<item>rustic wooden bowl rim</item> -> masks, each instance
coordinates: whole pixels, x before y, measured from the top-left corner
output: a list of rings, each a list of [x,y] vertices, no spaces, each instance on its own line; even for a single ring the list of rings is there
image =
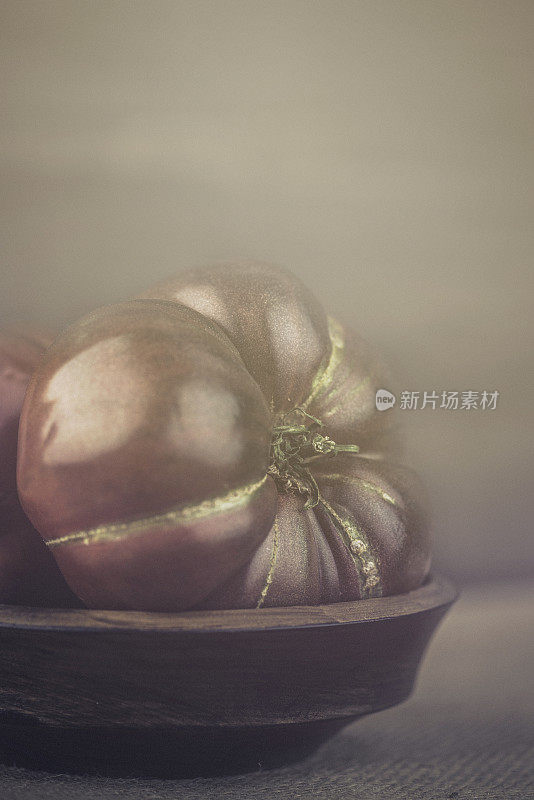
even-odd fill
[[[420,587],[410,592],[386,597],[314,606],[297,606],[274,608],[171,612],[152,612],[74,609],[55,609],[0,605],[0,628],[92,632],[103,631],[111,633],[144,631],[162,633],[177,632],[200,633],[291,629],[363,623],[412,615],[452,603],[456,596],[456,591],[450,583],[442,577],[432,576]]]

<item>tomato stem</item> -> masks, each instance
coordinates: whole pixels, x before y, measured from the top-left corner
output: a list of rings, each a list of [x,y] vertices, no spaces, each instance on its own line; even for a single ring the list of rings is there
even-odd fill
[[[283,414],[279,424],[273,427],[273,434],[271,442],[271,461],[268,472],[274,479],[279,489],[286,492],[295,491],[308,496],[304,508],[312,508],[320,502],[319,489],[315,478],[307,465],[316,460],[328,456],[335,456],[338,452],[359,453],[358,445],[338,445],[327,435],[320,430],[324,428],[324,423],[301,408],[297,407]],[[302,422],[295,420],[297,414],[304,418]]]

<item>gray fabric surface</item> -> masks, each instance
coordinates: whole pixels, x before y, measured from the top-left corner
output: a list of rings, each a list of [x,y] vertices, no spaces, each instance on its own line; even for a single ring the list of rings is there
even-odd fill
[[[29,771],[5,764],[0,767],[0,797],[10,800],[49,799],[126,800],[155,800],[215,798],[317,798],[363,800],[382,797],[397,800],[511,800],[515,798],[534,798],[534,649],[532,641],[534,585],[482,585],[465,591],[438,631],[428,651],[414,696],[403,705],[351,724],[307,760],[279,769],[226,777],[173,780],[121,778],[75,775],[58,775]]]

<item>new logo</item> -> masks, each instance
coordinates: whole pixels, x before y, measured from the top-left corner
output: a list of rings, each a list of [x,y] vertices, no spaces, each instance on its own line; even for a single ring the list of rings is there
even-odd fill
[[[380,411],[385,411],[392,408],[395,404],[396,400],[396,396],[387,390],[383,389],[378,389],[375,396],[375,401],[376,409]]]

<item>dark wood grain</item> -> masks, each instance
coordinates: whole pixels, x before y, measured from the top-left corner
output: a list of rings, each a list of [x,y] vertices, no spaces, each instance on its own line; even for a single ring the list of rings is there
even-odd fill
[[[117,775],[191,776],[221,774],[282,765],[305,756],[352,719],[395,704],[408,697],[429,638],[456,595],[450,584],[437,577],[416,591],[399,596],[323,606],[161,614],[134,612],[44,609],[0,606],[0,750],[9,762],[36,769]]]
[[[298,723],[362,715],[399,702],[410,693],[421,656],[434,628],[454,598],[454,591],[446,582],[437,579],[406,595],[319,607],[165,614],[28,609],[3,606],[0,611],[0,713],[14,713],[48,724],[62,726],[133,726],[144,728],[167,726],[256,726]]]

